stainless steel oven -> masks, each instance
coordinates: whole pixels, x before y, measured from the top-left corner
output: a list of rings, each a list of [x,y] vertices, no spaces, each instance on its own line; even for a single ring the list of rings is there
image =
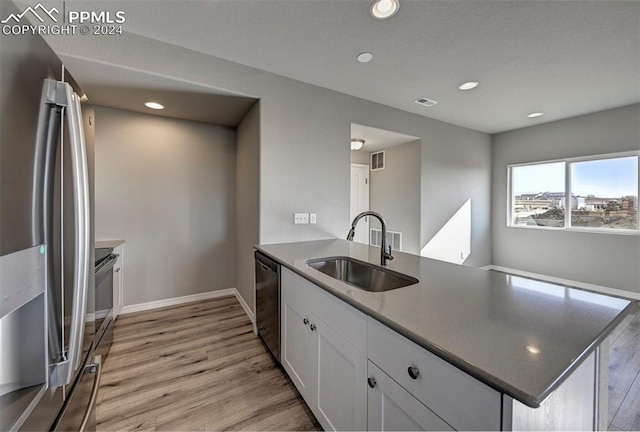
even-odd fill
[[[117,261],[119,256],[113,253],[113,248],[97,248],[95,251],[95,329],[94,348],[96,354],[106,357],[113,337],[113,268]]]

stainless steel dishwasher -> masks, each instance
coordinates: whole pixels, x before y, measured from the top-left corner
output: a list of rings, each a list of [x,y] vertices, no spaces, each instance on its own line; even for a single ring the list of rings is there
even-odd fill
[[[256,300],[256,318],[258,333],[261,337],[275,359],[280,363],[280,265],[260,252],[256,251],[254,255],[255,259],[255,278]]]

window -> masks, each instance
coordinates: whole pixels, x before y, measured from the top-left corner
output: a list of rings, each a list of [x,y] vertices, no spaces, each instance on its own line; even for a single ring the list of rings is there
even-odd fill
[[[510,191],[509,204],[509,226],[545,227],[558,229],[567,228],[589,230],[628,232],[638,231],[638,153],[609,155],[509,166]]]

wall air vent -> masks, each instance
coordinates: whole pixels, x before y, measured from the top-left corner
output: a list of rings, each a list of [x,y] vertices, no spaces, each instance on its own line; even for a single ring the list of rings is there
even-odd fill
[[[414,102],[421,105],[428,107],[430,107],[438,103],[437,101],[429,99],[425,97],[423,97],[416,99]]]
[[[391,245],[391,249],[395,251],[402,251],[402,233],[393,231],[387,231],[387,242]],[[382,241],[382,230],[375,228],[370,228],[370,244],[373,246],[381,247]]]
[[[377,152],[371,153],[371,159],[370,163],[371,171],[375,171],[384,169],[385,165],[385,153],[384,151],[381,151]]]

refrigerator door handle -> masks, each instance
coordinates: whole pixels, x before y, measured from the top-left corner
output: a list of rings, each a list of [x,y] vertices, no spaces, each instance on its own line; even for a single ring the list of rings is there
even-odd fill
[[[94,359],[94,363],[86,367],[91,372],[96,374],[93,385],[88,407],[83,417],[79,430],[80,432],[84,432],[90,419],[92,411],[93,411],[96,403],[101,378],[102,370],[102,363],[101,356],[97,355]]]
[[[68,382],[70,382],[74,372],[81,365],[85,314],[89,281],[90,255],[89,177],[88,172],[88,165],[81,110],[79,97],[68,83],[64,83],[67,102],[67,120],[70,133],[70,150],[73,187],[75,239],[74,258],[73,297],[68,358],[71,363],[68,373]]]

